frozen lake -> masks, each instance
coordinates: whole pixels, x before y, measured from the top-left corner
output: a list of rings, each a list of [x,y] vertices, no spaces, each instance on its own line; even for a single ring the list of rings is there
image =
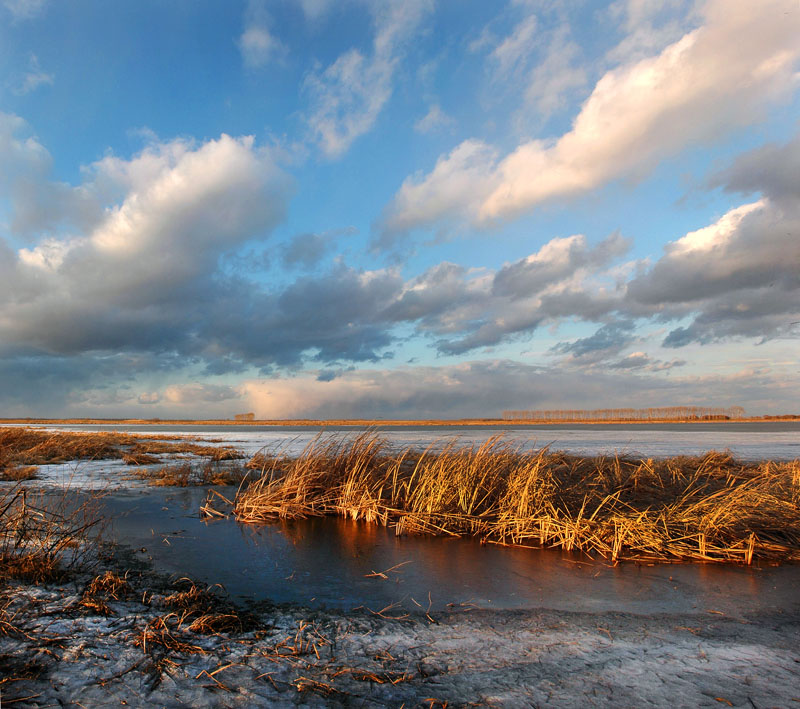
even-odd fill
[[[120,461],[85,461],[61,466],[41,466],[39,483],[75,489],[102,488],[103,516],[110,522],[110,535],[160,572],[221,584],[237,599],[252,601],[267,600],[341,609],[364,605],[376,611],[395,604],[399,612],[421,612],[427,608],[470,607],[509,609],[547,607],[566,611],[696,612],[708,609],[734,615],[752,611],[797,611],[800,565],[775,568],[739,567],[728,565],[615,565],[553,550],[481,546],[477,540],[434,537],[397,537],[392,529],[329,518],[247,527],[228,519],[206,522],[198,514],[207,492],[204,488],[151,488]],[[728,449],[741,459],[793,460],[800,457],[800,422],[763,423],[481,427],[386,427],[377,430],[393,448],[441,448],[455,440],[460,445],[479,444],[499,433],[518,446],[534,449],[545,446],[575,454],[662,457]],[[317,435],[355,435],[364,429],[348,427],[159,426],[66,426],[57,428],[78,431],[118,430],[137,434],[202,437],[212,444],[232,445],[249,455],[265,448],[295,455]]]
[[[738,458],[745,460],[792,460],[800,458],[800,421],[767,421],[763,422],[628,424],[572,425],[568,424],[488,426],[379,426],[373,428],[394,447],[441,448],[455,439],[459,445],[480,444],[493,435],[502,434],[509,440],[526,448],[540,448],[545,446],[577,455],[612,455],[659,458],[682,455],[698,455],[711,450],[729,450]],[[207,437],[239,448],[248,455],[264,448],[279,449],[289,455],[299,453],[308,442],[321,432],[328,434],[358,433],[365,428],[345,426],[311,427],[199,425],[189,426],[167,425],[126,426],[122,425],[67,425],[46,427],[55,430],[84,431],[104,431],[115,430],[138,434],[187,435]]]

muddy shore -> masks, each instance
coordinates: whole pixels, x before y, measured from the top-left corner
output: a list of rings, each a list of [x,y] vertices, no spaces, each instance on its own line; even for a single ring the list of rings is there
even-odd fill
[[[7,587],[8,613],[18,631],[0,639],[0,670],[8,680],[1,689],[4,706],[103,706],[116,705],[180,707],[315,706],[643,706],[666,707],[687,706],[785,707],[800,704],[800,614],[795,607],[767,613],[725,615],[710,608],[691,614],[582,613],[542,609],[499,611],[460,609],[429,614],[387,610],[381,614],[364,609],[345,612],[265,604],[250,609],[240,630],[212,633],[194,632],[173,618],[165,645],[154,636],[142,645],[143,631],[171,614],[167,590],[144,592],[141,584],[155,582],[145,576],[129,577],[130,591],[118,600],[108,600],[107,617],[79,605],[89,576],[61,585]]]

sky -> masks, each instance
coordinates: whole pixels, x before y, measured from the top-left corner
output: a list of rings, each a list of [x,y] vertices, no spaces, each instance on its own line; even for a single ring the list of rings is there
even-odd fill
[[[221,418],[252,411],[260,418],[494,418],[507,409],[642,407],[679,405],[742,406],[750,415],[797,412],[800,381],[800,4],[795,0],[497,0],[114,0],[0,0],[0,416]]]

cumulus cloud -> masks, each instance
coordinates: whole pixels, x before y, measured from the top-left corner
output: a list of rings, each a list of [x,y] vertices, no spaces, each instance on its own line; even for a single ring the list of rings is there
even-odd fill
[[[571,130],[555,140],[529,140],[498,161],[490,147],[471,139],[440,159],[431,174],[407,178],[386,210],[383,231],[407,230],[445,218],[467,218],[479,226],[516,217],[541,203],[586,192],[616,178],[642,175],[663,158],[696,141],[712,140],[725,131],[763,118],[765,105],[789,95],[796,85],[796,70],[800,49],[796,39],[800,30],[800,13],[790,0],[769,0],[765,3],[731,3],[726,0],[712,0],[705,5],[702,26],[687,33],[655,55],[621,64],[602,76],[574,120]],[[465,162],[461,157],[466,152],[474,158]]]
[[[87,181],[78,191],[98,202],[108,184],[123,195],[118,203],[95,210],[102,216],[83,233],[53,234],[44,229],[37,244],[14,251],[5,244],[4,277],[0,290],[5,307],[0,327],[2,347],[25,346],[51,353],[120,349],[183,348],[204,304],[213,299],[213,278],[220,255],[254,237],[265,235],[282,219],[291,186],[287,177],[274,163],[269,153],[255,146],[252,138],[232,138],[225,135],[197,146],[182,140],[151,146],[130,161],[108,156],[87,170]],[[47,156],[32,139],[17,144],[25,149],[18,165],[25,176],[33,175],[48,191],[43,169],[34,175],[30,165],[47,164]]]
[[[312,277],[304,276],[277,292],[232,294],[215,300],[206,316],[207,322],[204,332],[208,345],[258,366],[293,366],[308,360],[323,362],[348,361],[378,361],[394,338],[381,314],[400,290],[402,281],[394,271],[362,271],[339,265],[329,272]]]
[[[435,336],[437,349],[444,354],[461,354],[477,348],[494,346],[521,336],[528,336],[545,322],[573,316],[593,320],[604,317],[618,305],[619,297],[594,280],[602,279],[603,267],[627,251],[629,243],[618,234],[614,234],[592,247],[583,235],[552,239],[528,257],[505,265],[496,271],[467,269],[456,264],[441,263],[405,284],[402,292],[385,313],[393,320],[416,321],[418,331]]]
[[[374,13],[375,32],[370,55],[354,48],[342,54],[324,70],[311,73],[306,79],[305,88],[311,100],[311,110],[308,117],[308,124],[316,142],[327,157],[335,158],[347,151],[354,140],[370,130],[392,94],[395,73],[404,53],[405,44],[432,8],[432,0],[392,0],[371,6]]]
[[[439,352],[455,355],[528,336],[545,323],[555,323],[566,318],[606,322],[595,335],[557,346],[555,351],[567,357],[572,365],[590,366],[616,358],[632,341],[633,323],[643,320],[679,324],[668,333],[663,343],[667,348],[739,338],[770,339],[797,335],[791,324],[800,319],[800,243],[795,236],[800,231],[800,196],[795,175],[800,174],[800,136],[785,145],[769,145],[740,157],[732,166],[710,179],[709,184],[731,192],[760,193],[761,197],[732,208],[712,223],[684,235],[667,245],[662,256],[651,263],[641,263],[632,275],[613,273],[612,264],[625,255],[631,243],[617,233],[592,246],[583,235],[555,238],[527,257],[492,271],[470,271],[456,264],[443,262],[408,282],[386,312],[389,319],[416,323],[417,331],[431,335]],[[651,372],[667,369],[678,364],[655,360],[645,363]],[[620,360],[620,368],[630,368],[637,360]]]
[[[565,364],[592,365],[618,355],[624,349],[635,340],[635,324],[631,321],[619,321],[606,324],[599,328],[593,335],[570,342],[559,343],[551,349],[555,353],[566,355]]]
[[[589,246],[585,236],[581,235],[553,239],[542,247],[539,251],[515,263],[506,265],[496,273],[493,283],[493,293],[500,295],[505,295],[517,298],[524,297],[543,290],[549,285],[562,280],[572,275],[580,268],[598,269],[606,265],[616,258],[625,254],[630,248],[631,242],[625,239],[617,232],[593,247]]]
[[[317,365],[320,371],[290,381],[306,381],[310,397],[322,385],[361,382],[346,365],[384,360],[408,333],[424,337],[440,354],[458,355],[530,337],[539,328],[569,319],[599,324],[595,334],[559,345],[553,351],[571,371],[662,372],[679,367],[681,360],[663,361],[629,349],[637,341],[635,322],[672,322],[664,344],[675,347],[730,338],[791,336],[790,323],[800,320],[800,254],[796,237],[800,223],[800,199],[793,176],[799,173],[800,139],[751,152],[711,179],[711,184],[749,197],[713,223],[675,239],[660,258],[633,271],[614,266],[629,250],[629,242],[616,232],[596,243],[581,235],[554,238],[529,255],[492,271],[443,262],[408,280],[395,268],[360,270],[339,261],[323,270],[316,267],[335,233],[299,236],[276,250],[288,262],[315,268],[315,273],[273,283],[262,273],[228,273],[224,256],[259,246],[283,217],[293,185],[269,152],[250,139],[224,136],[204,142],[156,141],[130,159],[110,155],[85,169],[80,186],[62,185],[63,209],[27,229],[28,244],[0,239],[0,361],[7,401],[15,401],[14,374],[51,383],[51,369],[69,382],[53,388],[53,400],[75,405],[81,383],[95,406],[135,406],[156,402],[179,409],[202,403],[244,407],[239,389],[207,383],[163,389],[144,381],[134,394],[111,383],[136,380],[146,372],[182,372],[172,377],[286,371]],[[16,215],[26,193],[48,194],[51,157],[21,120],[0,115],[0,152],[7,157],[0,187]]]
[[[406,179],[390,204],[384,209],[380,222],[378,245],[385,246],[391,245],[398,234],[469,209],[468,204],[481,201],[493,185],[493,167],[498,151],[480,140],[465,140],[447,155],[440,157],[431,173],[425,176],[417,174]]]
[[[52,159],[48,151],[38,140],[26,122],[17,116],[0,112],[0,163],[4,167],[0,172],[0,196],[8,199],[11,220],[8,226],[12,235],[27,239],[44,230],[55,230],[65,226],[81,229],[90,228],[102,215],[102,208],[86,189],[73,187],[64,183],[51,180]]]
[[[647,372],[592,371],[536,366],[510,360],[478,360],[450,366],[434,367],[402,367],[391,370],[361,370],[345,373],[329,381],[307,376],[279,379],[248,380],[241,388],[245,408],[264,418],[335,418],[358,417],[391,418],[449,418],[498,416],[506,409],[563,408],[593,408],[613,406],[643,407],[676,404],[705,404],[712,400],[724,406],[747,403],[749,411],[790,410],[796,403],[784,386],[782,378],[768,372],[741,371],[728,376],[663,376]]]
[[[689,316],[693,318],[689,325],[678,327],[667,335],[664,345],[679,347],[694,341],[704,343],[734,337],[767,338],[792,335],[791,323],[800,319],[800,243],[800,191],[796,177],[800,172],[800,135],[784,146],[769,145],[742,156],[731,167],[715,176],[710,182],[732,192],[761,192],[762,197],[729,210],[711,225],[689,233],[666,246],[664,255],[647,270],[631,280],[627,285],[626,302],[632,310],[651,314],[666,320]]]
[[[189,383],[168,386],[164,391],[163,398],[166,402],[177,404],[198,404],[215,403],[238,398],[242,395],[235,387],[205,383]]]

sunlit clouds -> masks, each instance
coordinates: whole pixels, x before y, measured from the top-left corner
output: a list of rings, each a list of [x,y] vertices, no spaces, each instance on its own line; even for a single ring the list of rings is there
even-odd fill
[[[58,415],[219,417],[250,410],[260,417],[405,418],[495,416],[505,409],[738,404],[755,413],[795,408],[799,388],[795,352],[800,331],[800,139],[798,116],[800,9],[794,1],[614,2],[593,11],[558,3],[447,4],[433,0],[336,3],[318,0],[212,8],[130,7],[125,23],[107,9],[7,0],[0,5],[0,43],[7,61],[0,75],[0,402],[7,415]],[[170,50],[183,57],[166,74],[157,59]],[[69,44],[63,26],[81,40]]]

